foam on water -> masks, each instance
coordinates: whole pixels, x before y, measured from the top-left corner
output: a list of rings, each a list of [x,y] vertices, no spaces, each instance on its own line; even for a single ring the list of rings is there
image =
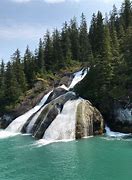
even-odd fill
[[[0,130],[0,139],[3,139],[15,136],[21,134],[19,133],[14,133],[4,130]]]
[[[44,146],[54,143],[66,142],[64,143],[73,141],[76,139],[70,139],[56,140],[49,140],[41,139],[37,141],[33,144],[33,146],[40,147]]]
[[[122,133],[118,132],[115,132],[111,131],[109,127],[106,126],[105,128],[106,132],[106,136],[114,138],[121,138],[127,136],[131,135],[129,134]]]

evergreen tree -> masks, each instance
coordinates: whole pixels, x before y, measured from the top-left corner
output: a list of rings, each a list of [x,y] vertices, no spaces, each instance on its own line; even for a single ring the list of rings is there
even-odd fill
[[[13,55],[12,57],[13,67],[13,71],[17,79],[17,81],[19,85],[22,92],[25,92],[27,88],[26,78],[25,77],[23,64],[21,62],[20,50],[19,52],[18,48]]]
[[[92,58],[92,51],[91,46],[89,40],[87,29],[87,24],[86,19],[84,15],[85,14],[82,14],[81,19],[80,32],[79,36],[80,42],[80,61],[84,62],[88,62],[90,65]]]
[[[68,22],[65,22],[63,28],[62,27],[61,37],[61,41],[63,54],[64,60],[64,66],[69,65],[70,64],[72,59],[71,44],[69,33],[69,29],[67,23]]]
[[[35,67],[35,62],[34,57],[29,49],[28,45],[27,47],[24,55],[24,60],[23,58],[24,64],[24,72],[28,86],[30,89],[32,87],[35,77],[35,73],[37,70],[36,71],[37,67]]]
[[[61,37],[59,31],[56,29],[53,33],[53,38],[52,36],[53,40],[53,48],[54,62],[54,69],[57,70],[58,70],[63,67],[64,60],[63,55],[61,43]]]
[[[90,42],[92,49],[93,54],[95,55],[96,49],[96,42],[97,44],[96,40],[97,26],[97,19],[95,14],[93,14],[91,22],[91,25],[89,31],[89,36]]]
[[[2,108],[5,103],[5,65],[3,59],[0,65],[0,107],[2,111]]]
[[[128,90],[129,88],[129,91],[132,87],[132,27],[129,27],[127,31],[126,36],[124,40],[123,47],[123,58],[125,62],[123,63],[126,65],[124,69],[125,72],[123,72],[127,75],[127,79],[125,80],[126,82],[126,86]]]
[[[121,18],[123,19],[123,23],[125,24],[123,24],[126,30],[131,24],[132,26],[132,6],[131,8],[132,5],[130,0],[125,0],[123,4],[122,3],[121,14]]]
[[[14,70],[12,65],[9,61],[7,64],[5,76],[5,101],[7,105],[9,105],[15,103],[18,99],[21,94],[21,91],[20,86],[17,80],[16,75],[14,72]]]
[[[119,20],[118,13],[117,9],[115,5],[113,5],[113,9],[110,15],[110,20],[111,26],[114,26],[115,30],[118,31],[119,24]]]
[[[101,12],[99,11],[97,14],[97,18],[94,14],[93,17],[91,24],[89,35],[91,44],[92,44],[92,47],[95,58],[96,58],[102,55],[103,49],[103,44],[104,34],[104,30],[103,17]]]
[[[45,63],[45,67],[47,71],[51,71],[54,70],[54,66],[53,55],[53,43],[51,38],[50,35],[49,31],[48,30],[45,36],[44,43],[44,55]]]
[[[79,60],[80,55],[80,51],[79,36],[79,32],[77,22],[75,16],[70,22],[69,34],[70,34],[71,47],[72,57],[73,60]]]
[[[44,55],[44,46],[42,41],[40,38],[39,42],[38,55],[37,60],[38,60],[37,64],[38,70],[40,73],[44,73],[45,72],[45,68]]]

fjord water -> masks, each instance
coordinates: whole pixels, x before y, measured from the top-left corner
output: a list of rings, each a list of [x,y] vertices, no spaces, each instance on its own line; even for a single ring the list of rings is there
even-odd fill
[[[132,140],[123,140],[101,137],[92,137],[87,139],[83,139],[78,141],[64,142],[55,143],[44,146],[40,146],[40,144],[29,136],[16,135],[17,136],[4,139],[0,139],[0,180],[130,180],[132,176],[132,169],[131,171],[132,163]]]

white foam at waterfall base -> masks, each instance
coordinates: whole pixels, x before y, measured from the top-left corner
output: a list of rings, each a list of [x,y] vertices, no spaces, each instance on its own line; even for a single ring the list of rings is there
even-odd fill
[[[130,134],[121,133],[119,132],[115,132],[111,131],[109,127],[107,125],[105,128],[106,132],[106,136],[114,138],[119,138],[124,137],[130,135]]]
[[[28,119],[29,118],[43,106],[49,96],[51,92],[50,92],[44,96],[40,102],[40,103],[30,110],[24,114],[15,119],[6,129],[7,132],[17,133],[20,132],[23,126],[26,122]],[[1,133],[0,135],[1,137]]]
[[[40,144],[48,144],[53,142],[64,141],[70,141],[75,139],[76,121],[76,114],[77,106],[81,100],[79,99],[77,100],[75,100],[66,102],[61,113],[61,114],[58,115],[48,128],[45,133],[43,137],[43,140],[39,140]]]
[[[69,89],[73,88],[74,86],[84,78],[89,70],[89,68],[84,70],[83,68],[82,70],[75,73],[74,72],[74,77],[69,87]]]
[[[76,139],[70,139],[56,140],[49,140],[41,139],[37,141],[33,144],[33,146],[40,147],[54,143],[59,143],[66,142],[64,143],[73,141]]]
[[[4,139],[9,137],[13,137],[14,136],[19,135],[19,133],[12,133],[4,130],[0,130],[0,139]]]

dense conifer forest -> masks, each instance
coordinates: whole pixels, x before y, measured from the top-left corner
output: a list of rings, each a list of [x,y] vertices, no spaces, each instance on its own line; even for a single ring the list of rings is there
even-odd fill
[[[65,22],[61,30],[55,29],[51,34],[48,30],[42,39],[39,40],[39,45],[35,52],[31,52],[28,46],[27,47],[23,58],[18,48],[11,57],[10,61],[5,64],[3,59],[0,64],[0,111],[6,112],[17,103],[20,99],[28,90],[32,88],[37,78],[41,78],[46,79],[48,74],[53,75],[57,74],[61,70],[75,65],[79,63],[84,65],[90,67],[90,71],[86,77],[75,89],[81,96],[90,100],[98,106],[101,104],[101,109],[107,109],[107,105],[110,99],[119,99],[123,97],[132,97],[131,89],[132,91],[132,2],[129,0],[125,0],[119,10],[114,6],[112,11],[107,16],[107,14],[103,17],[102,13],[93,14],[89,30],[88,28],[86,18],[84,14],[81,15],[81,21],[79,25],[75,17],[69,21],[70,23]]]

